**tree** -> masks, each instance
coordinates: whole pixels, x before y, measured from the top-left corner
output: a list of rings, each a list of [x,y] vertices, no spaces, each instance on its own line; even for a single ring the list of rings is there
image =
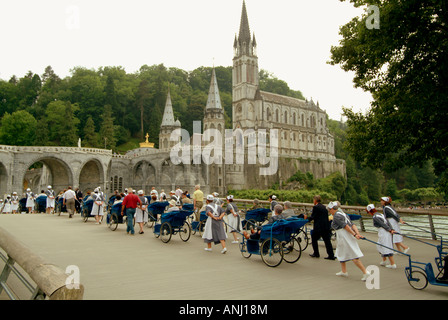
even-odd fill
[[[75,117],[74,113],[77,109],[77,106],[65,101],[54,101],[49,104],[45,112],[46,117],[46,121],[48,125],[48,140],[56,145],[69,146],[75,146],[77,143],[77,127],[79,120]]]
[[[65,106],[64,114],[65,122],[64,121],[65,127],[60,137],[62,146],[68,146],[73,147],[77,145],[78,138],[77,131],[77,126],[79,121],[74,115],[72,104],[66,101]]]
[[[420,0],[396,1],[349,0],[357,7],[366,7],[373,4],[378,6],[380,14],[380,29],[368,29],[369,12],[356,18],[340,28],[340,34],[343,38],[338,46],[331,48],[331,65],[340,64],[343,70],[355,72],[354,81],[355,86],[371,92],[374,100],[370,109],[366,114],[356,113],[345,107],[344,113],[348,120],[347,142],[348,150],[356,160],[366,165],[390,171],[406,166],[420,165],[429,159],[433,160],[435,173],[442,176],[440,188],[448,192],[448,162],[446,155],[448,144],[448,131],[446,127],[448,116],[446,109],[448,102],[448,60],[446,54],[448,47],[448,14],[447,1]]]
[[[0,143],[7,145],[26,146],[30,146],[34,145],[34,141],[36,132],[37,121],[31,114],[24,110],[20,110],[11,114],[5,113],[1,121],[0,132]]]
[[[95,131],[95,125],[93,120],[92,117],[89,117],[84,127],[83,133],[84,135],[84,147],[97,148],[98,146],[98,139],[97,135]]]
[[[101,142],[104,142],[104,145],[105,149],[114,149],[116,145],[115,141],[114,130],[114,120],[112,116],[112,109],[110,105],[106,105],[103,112],[102,119],[102,123],[100,132]]]

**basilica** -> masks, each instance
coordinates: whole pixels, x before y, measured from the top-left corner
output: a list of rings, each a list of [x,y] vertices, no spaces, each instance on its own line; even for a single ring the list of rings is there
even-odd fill
[[[315,178],[323,178],[337,171],[346,176],[344,160],[336,159],[334,138],[327,127],[327,114],[312,100],[301,100],[260,90],[257,41],[250,29],[246,5],[243,0],[240,26],[233,43],[233,59],[232,128],[225,128],[224,109],[221,102],[218,82],[214,69],[210,81],[210,87],[203,118],[193,124],[193,137],[182,135],[182,125],[174,116],[171,95],[168,91],[159,137],[159,148],[148,142],[148,137],[138,148],[121,155],[102,149],[49,147],[24,147],[0,146],[0,181],[0,192],[9,193],[22,190],[25,185],[36,192],[45,188],[50,183],[58,193],[69,185],[80,188],[84,192],[91,191],[99,185],[110,195],[115,190],[122,191],[129,187],[149,193],[153,186],[168,193],[178,187],[192,192],[195,185],[200,185],[204,193],[217,192],[223,196],[230,190],[257,189],[268,189],[275,185],[282,185],[299,170],[304,173],[311,172]],[[44,165],[43,171],[27,169],[34,163],[41,161]],[[213,138],[207,137],[207,132],[215,132]]]
[[[345,177],[345,162],[335,158],[334,139],[326,124],[327,115],[314,100],[303,100],[267,92],[260,90],[256,35],[251,33],[246,5],[243,1],[239,33],[235,36],[233,48],[233,100],[232,115],[234,132],[241,132],[241,138],[234,134],[230,139],[242,139],[244,147],[244,161],[228,163],[228,161],[208,165],[200,171],[204,172],[211,190],[218,190],[225,193],[226,189],[268,188],[275,184],[286,180],[299,170],[304,172],[311,171],[316,178],[322,178],[336,171],[341,172]],[[204,132],[208,129],[216,129],[226,139],[224,113],[219,94],[219,87],[213,70],[208,99],[202,123]],[[267,166],[259,162],[251,163],[248,158],[251,141],[257,141],[260,132],[266,132],[267,147],[272,145],[275,139],[278,162],[274,172],[268,175],[260,174],[260,169]],[[161,152],[168,152],[180,142],[172,137],[173,131],[181,128],[181,123],[174,118],[170,95],[168,95],[159,138],[159,147]]]

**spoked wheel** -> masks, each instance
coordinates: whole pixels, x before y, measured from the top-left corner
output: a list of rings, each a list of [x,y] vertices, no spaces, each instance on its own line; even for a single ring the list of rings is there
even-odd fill
[[[109,226],[109,227],[111,231],[115,231],[117,229],[118,225],[118,217],[116,213],[112,213],[110,217]]]
[[[148,221],[145,225],[147,226],[145,227],[151,228],[153,227],[156,221],[155,217],[150,213],[148,213]]]
[[[162,242],[167,243],[170,241],[172,234],[172,230],[171,226],[168,222],[164,222],[161,226],[160,231],[160,237],[162,241]]]
[[[183,226],[179,229],[179,235],[182,240],[182,241],[187,242],[189,239],[191,235],[191,228],[189,223],[187,222],[185,222]]]
[[[256,220],[252,219],[250,219],[246,225],[246,230],[255,229],[257,228],[258,224]]]
[[[418,271],[413,271],[409,273],[408,280],[409,284],[415,289],[420,290],[422,290],[426,288],[428,284],[428,280],[426,275],[424,272],[417,270]]]
[[[201,236],[203,231],[203,229],[205,225],[206,224],[202,221],[200,222],[199,222],[197,226],[193,230],[193,234],[196,234],[197,231],[200,237]]]
[[[283,248],[280,242],[276,239],[269,238],[269,239],[264,240],[261,245],[260,250],[261,257],[264,263],[270,267],[274,267],[279,266],[283,259]]]
[[[252,254],[248,252],[247,243],[248,242],[244,241],[239,244],[239,245],[242,256],[247,259],[251,257]]]
[[[296,239],[299,243],[301,247],[301,250],[304,251],[308,246],[309,242],[309,238],[307,234],[304,230],[300,230],[300,232],[296,235]]]
[[[288,242],[284,243],[282,243],[283,247],[283,259],[288,263],[294,263],[298,261],[300,259],[302,250],[300,242],[297,239],[293,238]]]

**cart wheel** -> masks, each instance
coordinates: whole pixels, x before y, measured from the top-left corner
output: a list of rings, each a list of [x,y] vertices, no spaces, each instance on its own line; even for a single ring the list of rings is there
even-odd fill
[[[111,231],[115,231],[117,229],[118,225],[118,217],[116,213],[112,213],[114,214],[111,214],[109,223],[109,227]]]
[[[189,239],[191,235],[191,228],[189,223],[187,222],[185,222],[183,226],[179,229],[179,235],[181,239],[185,242],[187,242]]]
[[[258,225],[257,221],[253,219],[251,219],[247,221],[246,226],[246,230],[256,229],[256,228]]]
[[[252,254],[248,252],[247,243],[248,242],[244,241],[239,244],[239,245],[242,256],[247,259],[251,257]]]
[[[273,238],[268,238],[262,242],[260,249],[260,252],[263,262],[270,267],[275,267],[281,264],[281,263],[283,259],[283,249],[281,244],[277,239]]]
[[[409,274],[408,279],[409,284],[415,289],[420,290],[422,290],[426,288],[428,284],[428,280],[426,275],[424,272],[417,270],[418,271],[413,271]]]
[[[299,243],[302,251],[306,250],[306,249],[308,246],[309,242],[309,238],[306,232],[302,229],[295,237],[296,239]]]
[[[301,247],[300,243],[297,239],[293,238],[288,242],[284,243],[282,243],[283,249],[283,259],[288,263],[294,263],[298,261],[300,259],[302,250]]]
[[[168,222],[164,222],[161,226],[160,231],[160,237],[162,241],[162,242],[167,243],[170,241],[172,234],[172,230],[171,226]]]
[[[152,214],[153,213],[148,213],[148,223],[147,221],[146,225],[148,228],[152,228],[154,225],[156,221],[156,220]]]
[[[84,222],[87,222],[89,216],[88,209],[86,208],[84,208],[82,213],[83,215]]]

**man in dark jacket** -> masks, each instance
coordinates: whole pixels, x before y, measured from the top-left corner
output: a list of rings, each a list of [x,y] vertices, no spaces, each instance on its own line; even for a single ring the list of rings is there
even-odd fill
[[[321,197],[317,194],[313,199],[314,206],[310,217],[305,217],[310,221],[314,221],[314,226],[311,235],[313,251],[313,254],[310,254],[311,257],[320,257],[318,246],[318,241],[321,237],[325,244],[326,249],[328,256],[324,259],[334,260],[336,259],[334,255],[333,249],[331,241],[331,232],[330,230],[331,226],[328,215],[328,212],[324,205],[321,204]]]

